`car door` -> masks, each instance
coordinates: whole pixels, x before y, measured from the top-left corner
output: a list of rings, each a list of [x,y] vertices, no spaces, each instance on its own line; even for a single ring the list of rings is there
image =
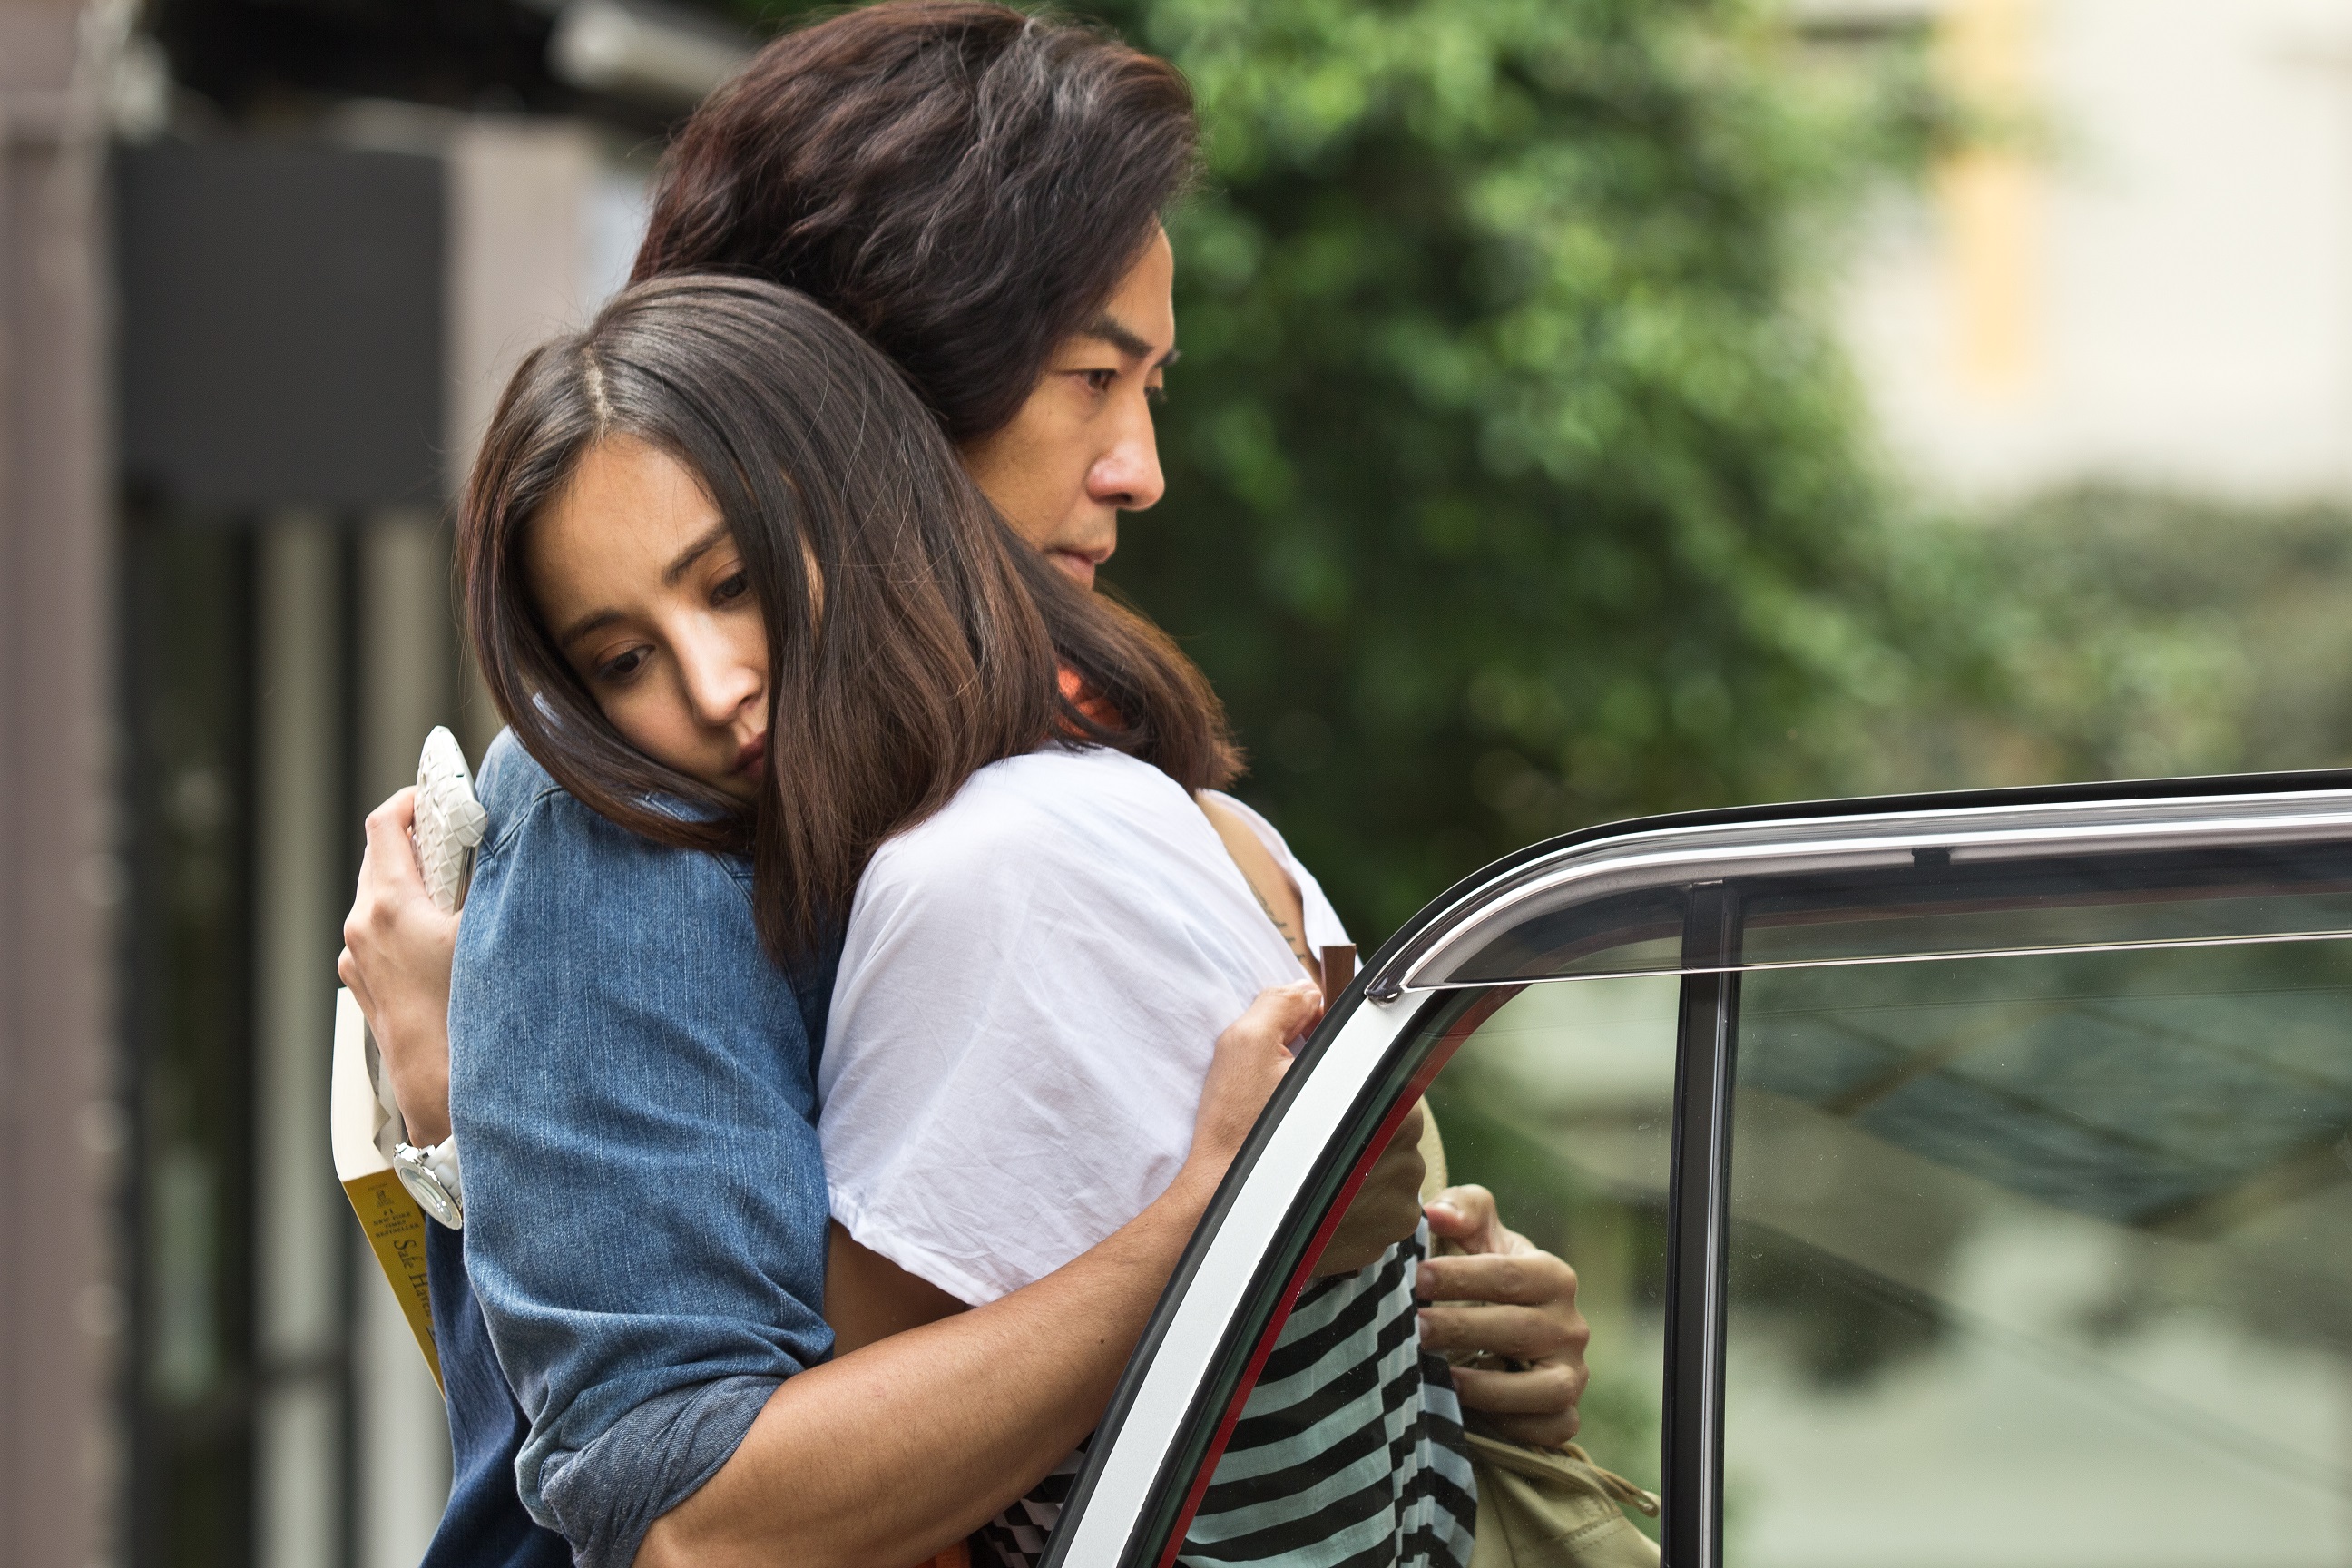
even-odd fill
[[[1626,824],[1539,845],[1453,889],[1389,943],[1330,1011],[1261,1123],[1180,1268],[1093,1446],[1047,1562],[1152,1566],[1223,1558],[1185,1535],[1226,1439],[1340,1209],[1416,1100],[1433,1109],[1453,1177],[1492,1188],[1507,1222],[1576,1267],[1592,1335],[1580,1441],[1595,1461],[1664,1496],[1658,1532],[1668,1568],[2034,1568],[2042,1564],[2341,1564],[2352,1549],[2352,777],[2335,774],[2169,782],[1746,810]]]

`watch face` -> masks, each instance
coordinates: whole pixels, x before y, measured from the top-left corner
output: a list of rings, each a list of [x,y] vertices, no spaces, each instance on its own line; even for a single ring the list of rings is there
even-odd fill
[[[394,1168],[404,1186],[427,1214],[446,1228],[463,1229],[462,1210],[435,1173],[421,1163],[414,1162],[404,1149],[402,1158],[396,1161]]]

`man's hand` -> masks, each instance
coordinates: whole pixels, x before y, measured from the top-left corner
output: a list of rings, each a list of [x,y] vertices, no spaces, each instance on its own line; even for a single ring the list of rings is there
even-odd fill
[[[1463,1305],[1425,1306],[1421,1312],[1422,1344],[1432,1351],[1472,1353],[1452,1373],[1465,1412],[1475,1412],[1500,1436],[1538,1447],[1554,1447],[1573,1438],[1580,1426],[1577,1405],[1590,1376],[1584,1357],[1591,1332],[1576,1304],[1578,1283],[1572,1268],[1500,1224],[1491,1193],[1479,1185],[1449,1186],[1431,1199],[1425,1209],[1433,1237],[1460,1246],[1465,1255],[1427,1258],[1418,1267],[1417,1293],[1424,1302],[1459,1302]],[[1525,1370],[1507,1370],[1497,1363],[1503,1359],[1525,1364]]]
[[[449,1133],[447,1016],[457,917],[439,910],[425,889],[411,835],[414,826],[415,789],[400,790],[366,817],[367,844],[354,901],[343,929],[346,946],[337,963],[338,976],[352,989],[371,1028],[412,1142],[421,1145],[440,1142]]]

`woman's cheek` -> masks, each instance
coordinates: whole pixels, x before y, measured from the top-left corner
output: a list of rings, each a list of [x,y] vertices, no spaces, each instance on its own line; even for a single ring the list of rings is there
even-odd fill
[[[607,717],[629,745],[664,763],[672,763],[677,754],[676,736],[663,721],[662,705],[656,700],[649,701],[644,692],[633,691],[603,705]]]

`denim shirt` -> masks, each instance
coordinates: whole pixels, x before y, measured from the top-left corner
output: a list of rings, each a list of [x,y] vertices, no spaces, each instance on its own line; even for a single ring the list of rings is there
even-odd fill
[[[462,1252],[462,1233],[434,1223],[425,1227],[431,1310],[443,1380],[452,1449],[452,1479],[448,1499],[419,1568],[573,1568],[574,1555],[565,1538],[536,1523],[523,1509],[516,1489],[515,1465],[529,1426],[488,1337],[487,1325],[470,1287]]]
[[[650,1523],[691,1494],[726,1461],[781,1380],[825,1358],[832,1338],[821,1312],[828,1202],[814,1121],[814,1060],[840,944],[789,976],[768,960],[753,927],[748,865],[708,854],[657,846],[604,820],[562,791],[508,733],[486,753],[479,783],[490,820],[458,934],[450,1011],[452,1119],[465,1158],[467,1268],[498,1353],[530,1427],[514,1468],[520,1500],[535,1519],[565,1535],[588,1568],[626,1568]]]

